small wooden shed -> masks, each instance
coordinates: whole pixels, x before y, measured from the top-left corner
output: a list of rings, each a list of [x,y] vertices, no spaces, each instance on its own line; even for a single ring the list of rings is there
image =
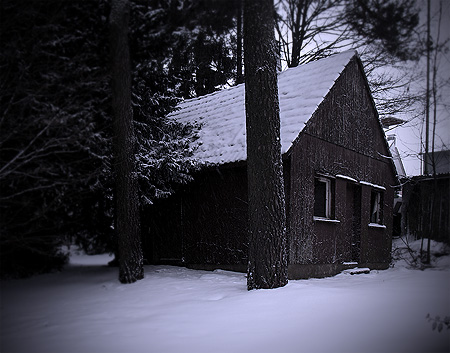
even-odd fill
[[[356,51],[348,51],[330,57],[287,70],[279,74],[279,91],[282,149],[286,202],[289,263],[289,278],[294,279],[333,275],[345,269],[359,266],[382,270],[389,267],[392,235],[392,209],[395,187],[398,181],[387,143],[360,59]],[[194,175],[194,181],[146,210],[143,240],[146,257],[150,263],[166,263],[181,264],[192,268],[211,269],[220,268],[245,272],[247,265],[247,233],[248,229],[244,84],[232,88],[183,102],[170,117],[181,122],[197,123],[201,126],[194,156],[204,163],[202,170]]]
[[[417,176],[404,180],[402,190],[402,200],[401,211],[402,235],[406,235],[415,238],[413,239],[429,238],[439,242],[444,242],[450,245],[450,173],[442,173],[435,176],[427,175]]]

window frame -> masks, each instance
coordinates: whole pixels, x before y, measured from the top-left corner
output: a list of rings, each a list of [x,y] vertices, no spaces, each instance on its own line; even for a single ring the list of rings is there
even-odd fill
[[[314,196],[313,215],[313,219],[315,220],[332,221],[334,216],[333,207],[333,181],[330,177],[319,175],[314,176]],[[325,210],[325,215],[316,215],[316,201],[317,197],[316,188],[316,182],[325,183],[325,198],[324,202]]]
[[[370,225],[374,225],[373,226],[379,225],[383,225],[383,208],[384,194],[382,190],[374,188],[371,189],[370,200],[369,226]]]

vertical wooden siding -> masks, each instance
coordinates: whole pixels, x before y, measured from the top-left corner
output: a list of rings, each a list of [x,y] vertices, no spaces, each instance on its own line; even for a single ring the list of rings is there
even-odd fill
[[[350,213],[347,194],[351,189],[347,189],[348,180],[336,178],[335,183],[335,217],[341,223],[327,223],[313,220],[314,176],[319,173],[335,176],[339,174],[349,176],[359,181],[365,181],[385,187],[384,200],[384,219],[385,229],[368,227],[370,220],[369,210],[371,187],[366,185],[361,185],[360,263],[389,262],[392,222],[392,208],[395,180],[390,160],[384,157],[389,155],[377,114],[373,107],[366,83],[357,61],[353,60],[344,71],[301,134],[291,152],[291,187],[290,264],[315,264],[338,263],[351,260],[351,237],[353,222],[349,218]]]
[[[284,156],[284,164],[287,224],[290,264],[335,264],[354,259],[352,230],[359,227],[360,233],[360,247],[358,252],[360,263],[387,263],[390,258],[392,219],[393,187],[396,183],[390,160],[383,157],[389,154],[380,125],[369,94],[364,77],[357,61],[353,60],[345,70],[298,138],[288,155]],[[147,250],[153,253],[154,263],[164,258],[179,257],[184,264],[247,265],[247,180],[245,163],[206,169],[194,177],[195,181],[168,201],[153,215],[152,226],[157,235],[147,239]],[[335,217],[340,223],[314,222],[313,217],[314,193],[314,177],[317,172],[335,176],[339,174],[386,187],[384,198],[384,228],[369,228],[371,187],[360,183],[354,188],[348,180],[335,178]],[[355,199],[356,192],[362,206],[355,210],[348,206],[349,202]],[[360,216],[359,221],[353,220],[354,215]]]
[[[246,167],[237,166],[233,168],[212,168],[196,176],[196,180],[185,194],[184,200],[183,229],[184,234],[183,245],[183,256],[186,263],[193,264],[247,264],[247,235],[248,231],[247,224],[248,219],[247,202],[247,182]]]
[[[436,184],[432,177],[420,176],[415,177],[408,181],[403,187],[402,221],[403,225],[402,233],[413,236],[417,239],[424,238],[430,238],[437,241],[444,242],[450,245],[450,174],[437,175]]]

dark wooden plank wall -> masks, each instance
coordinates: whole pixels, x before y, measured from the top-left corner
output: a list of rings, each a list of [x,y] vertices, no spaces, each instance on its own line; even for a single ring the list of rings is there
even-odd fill
[[[349,218],[355,212],[347,207],[348,201],[354,198],[355,191],[347,180],[336,178],[335,183],[335,215],[342,223],[334,224],[313,221],[314,187],[314,177],[316,173],[341,174],[387,187],[384,198],[385,229],[368,228],[371,187],[364,185],[356,186],[362,206],[358,211],[361,231],[360,262],[370,263],[389,262],[391,239],[393,191],[392,186],[396,184],[390,161],[380,155],[388,155],[388,149],[362,73],[358,63],[355,59],[350,63],[318,110],[310,120],[289,154],[284,156],[285,185],[290,264],[333,264],[352,259],[352,228],[355,222]],[[183,190],[167,200],[157,204],[149,214],[146,228],[149,234],[144,236],[145,253],[155,264],[164,259],[177,258],[184,264],[247,265],[247,180],[245,162],[232,165],[208,168],[194,176],[195,181]]]
[[[450,174],[441,174],[436,177],[436,185],[432,176],[417,176],[408,181],[403,187],[402,224],[402,231],[404,235],[410,235],[417,239],[424,238],[430,238],[437,241],[444,242],[450,245]]]
[[[144,252],[149,263],[209,264],[226,265],[247,265],[248,258],[247,254],[248,234],[247,185],[246,163],[241,163],[228,166],[206,168],[194,176],[194,181],[167,199],[160,200],[150,207],[146,208],[143,219],[143,236]],[[290,161],[284,161],[286,198],[289,199],[290,177],[288,173],[290,169]],[[289,201],[285,212],[289,215]]]
[[[208,168],[194,175],[194,181],[177,192],[166,200],[159,200],[152,206],[145,209],[143,240],[145,257],[152,263],[197,264],[247,264],[247,179],[245,166],[236,166],[232,167]]]
[[[314,176],[320,173],[333,176],[340,174],[386,187],[384,195],[384,221],[386,228],[368,228],[371,186],[361,185],[361,235],[360,262],[389,262],[392,222],[391,216],[394,191],[392,187],[396,182],[390,160],[383,157],[389,154],[387,145],[367,88],[366,83],[358,62],[354,59],[346,68],[301,134],[291,152],[291,189],[290,264],[312,264],[337,263],[352,260],[351,247],[352,222],[349,218],[348,195],[352,190],[348,188],[349,180],[335,178],[335,217],[341,223],[326,223],[313,220]]]
[[[152,264],[166,263],[171,264],[182,264],[182,238],[183,234],[182,221],[182,195],[177,193],[165,199],[156,200],[154,204],[144,208],[141,219],[142,241],[145,262]]]
[[[237,166],[231,168],[226,167],[209,169],[195,176],[195,181],[184,194],[183,204],[184,208],[183,221],[183,255],[186,263],[193,264],[247,264],[247,222],[248,218],[247,203],[247,176],[245,166]]]

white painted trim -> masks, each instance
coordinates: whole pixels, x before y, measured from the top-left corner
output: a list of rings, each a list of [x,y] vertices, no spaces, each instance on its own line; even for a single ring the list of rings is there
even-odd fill
[[[337,178],[345,179],[353,182],[357,183],[357,180],[348,176],[343,175],[339,174],[337,174],[336,177]]]
[[[378,228],[384,228],[385,230],[386,226],[381,224],[375,223],[369,223],[368,225],[369,227]]]
[[[371,186],[371,187],[383,190],[386,190],[386,188],[382,186],[370,183],[371,182],[362,181],[358,182],[363,185]]]
[[[318,172],[316,174],[317,176],[326,178],[331,179],[335,179],[336,177],[330,174]]]
[[[338,220],[327,218],[320,217],[314,216],[313,219],[315,221],[327,222],[332,223],[340,223],[340,221]]]
[[[331,213],[332,199],[331,186],[331,182],[330,178],[320,176],[317,178],[320,182],[325,183],[326,187],[325,192],[325,216],[324,218],[328,219],[329,216],[330,218]]]

